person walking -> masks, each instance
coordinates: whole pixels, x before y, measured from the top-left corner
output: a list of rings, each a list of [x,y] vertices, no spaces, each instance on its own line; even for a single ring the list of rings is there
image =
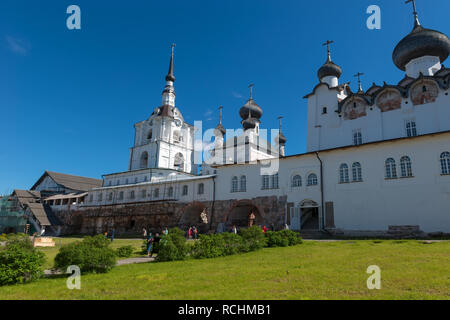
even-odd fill
[[[263,232],[266,233],[268,229],[266,229],[268,228],[264,225],[262,229]]]
[[[144,227],[142,231],[143,239],[145,240],[147,237],[147,229]]]
[[[236,225],[233,225],[232,229],[232,233],[237,234],[238,233]]]
[[[194,235],[194,239],[197,239],[198,237],[198,231],[196,227],[194,225],[193,229]]]
[[[164,234],[167,235],[168,235],[169,231],[167,227],[166,227],[164,231]]]
[[[147,238],[147,254],[150,258],[152,249],[153,242],[154,240],[151,232],[149,232]]]
[[[272,224],[271,222],[270,229],[272,232],[276,230],[275,229],[273,222]]]
[[[188,239],[192,239],[192,227],[189,227],[188,232]]]
[[[158,233],[156,233],[154,238],[153,241],[153,246],[151,250],[150,257],[152,257],[154,253],[158,253],[159,251],[159,244],[161,239]]]
[[[113,227],[111,234],[111,239],[110,239],[112,243],[114,240],[115,234],[115,230]]]

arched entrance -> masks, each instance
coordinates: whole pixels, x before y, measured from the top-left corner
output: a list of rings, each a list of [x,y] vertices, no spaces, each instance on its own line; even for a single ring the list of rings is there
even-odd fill
[[[319,206],[315,201],[311,200],[308,199],[301,202],[299,206],[300,208],[300,218],[301,230],[318,230],[319,228]]]
[[[252,202],[248,200],[241,200],[232,205],[228,213],[225,217],[224,222],[227,228],[230,229],[234,224],[238,228],[248,228],[252,212],[254,217],[253,225],[263,225],[264,221],[259,209]]]
[[[192,226],[196,226],[199,230],[202,233],[206,232],[210,224],[206,224],[202,221],[201,216],[202,212],[205,212],[207,216],[209,221],[210,218],[208,214],[207,209],[204,204],[197,202],[188,205],[184,207],[183,212],[180,219],[178,224],[180,228],[184,230]]]

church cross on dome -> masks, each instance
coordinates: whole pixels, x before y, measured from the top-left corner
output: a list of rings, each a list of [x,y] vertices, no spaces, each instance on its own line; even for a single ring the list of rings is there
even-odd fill
[[[332,44],[335,42],[332,40],[327,40],[326,42],[321,45],[323,46],[327,46],[328,61],[331,61],[331,55],[330,48],[330,44]]]
[[[415,21],[415,27],[420,26],[420,23],[418,17],[418,13],[416,7],[416,3],[415,1],[417,0],[407,0],[406,2],[405,0],[405,4],[407,4],[412,3],[413,7],[413,13]]]
[[[362,87],[361,80],[361,76],[365,75],[363,74],[365,73],[358,72],[358,73],[353,76],[358,78],[358,88],[359,86],[358,92],[363,92]]]
[[[252,83],[250,83],[248,87],[250,88],[250,99],[253,99],[253,90],[254,84]]]
[[[222,113],[224,108],[223,106],[219,106],[218,111],[219,109],[219,124],[222,124]]]

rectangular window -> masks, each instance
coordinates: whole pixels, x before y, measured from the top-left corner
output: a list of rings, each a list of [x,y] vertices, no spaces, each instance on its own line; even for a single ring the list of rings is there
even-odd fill
[[[353,145],[361,145],[362,143],[362,136],[361,129],[358,129],[353,131]]]
[[[269,183],[269,176],[267,175],[263,175],[262,178],[262,189],[265,190],[270,188]]]
[[[417,132],[416,123],[414,120],[408,120],[410,121],[406,121],[406,133],[407,137],[413,137],[417,136]]]

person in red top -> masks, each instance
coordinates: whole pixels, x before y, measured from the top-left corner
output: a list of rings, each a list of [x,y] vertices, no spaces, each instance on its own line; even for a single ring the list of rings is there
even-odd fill
[[[267,230],[268,230],[266,226],[264,225],[262,229],[265,234]]]
[[[192,239],[192,229],[193,228],[189,227],[188,232],[188,238],[191,239]]]

